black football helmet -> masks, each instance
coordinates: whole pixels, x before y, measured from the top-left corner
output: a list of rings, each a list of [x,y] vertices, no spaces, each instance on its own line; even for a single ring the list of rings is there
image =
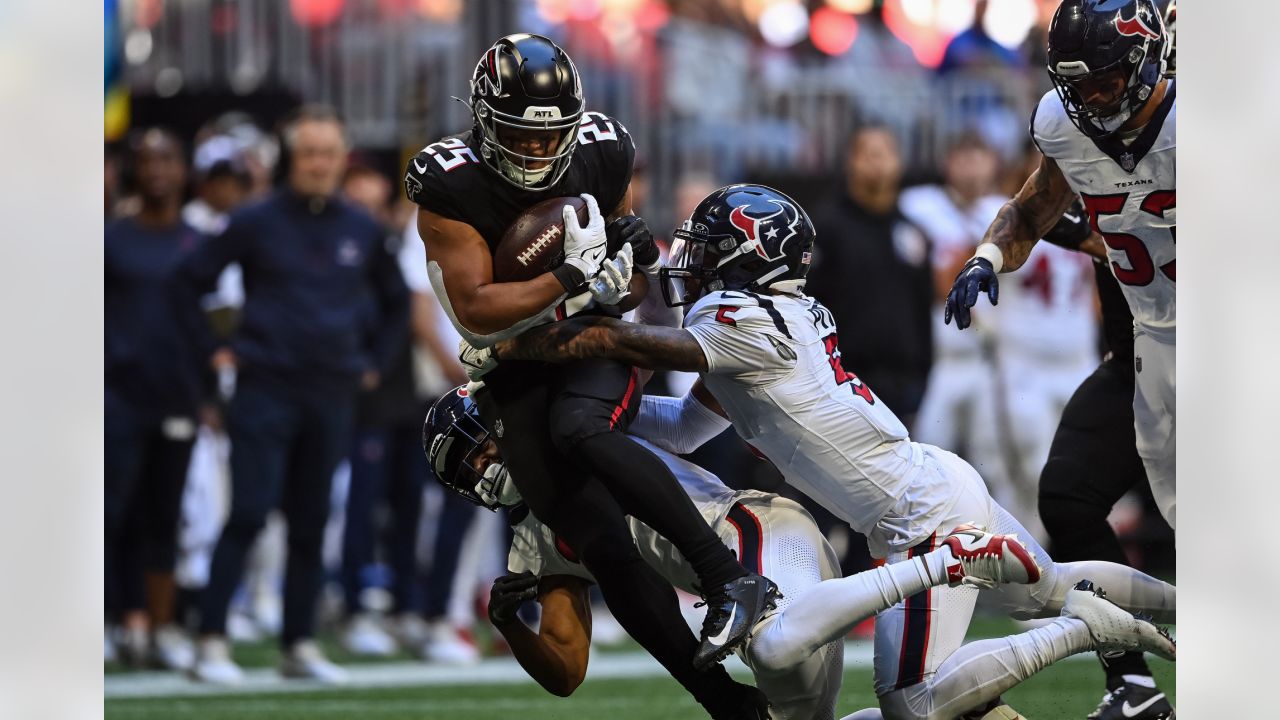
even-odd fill
[[[1166,59],[1170,45],[1162,17],[1152,0],[1064,0],[1053,16],[1048,35],[1048,72],[1070,120],[1088,137],[1101,138],[1111,135],[1147,102],[1166,70]]]
[[[577,131],[585,106],[579,74],[569,56],[549,38],[531,34],[513,34],[502,38],[486,51],[476,66],[471,82],[470,105],[474,121],[474,133],[483,162],[507,182],[526,190],[540,190],[554,185],[567,169],[577,142]],[[553,152],[545,156],[529,155],[515,148],[515,138],[529,133],[545,133],[556,142]],[[532,170],[535,163],[543,166]]]
[[[672,308],[693,303],[706,293],[724,289],[755,291],[769,287],[794,292],[801,292],[811,261],[811,255],[816,235],[812,222],[799,204],[781,192],[763,185],[737,184],[721,188],[703,199],[680,229],[674,231],[669,263],[659,271],[665,301]]]
[[[448,391],[436,401],[427,414],[424,425],[422,442],[433,476],[446,487],[472,502],[494,511],[501,505],[485,502],[475,488],[482,477],[473,467],[472,459],[483,447],[489,434],[481,421],[478,409],[468,392],[466,385]]]

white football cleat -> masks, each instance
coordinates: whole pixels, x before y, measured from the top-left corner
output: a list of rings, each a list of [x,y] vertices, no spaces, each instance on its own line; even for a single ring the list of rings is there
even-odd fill
[[[942,541],[942,546],[950,552],[951,559],[946,565],[949,584],[955,586],[963,584],[991,590],[1002,583],[1032,584],[1040,580],[1041,570],[1029,551],[1014,535],[999,535],[988,533],[975,525],[961,525]]]
[[[197,681],[220,685],[238,685],[244,680],[243,670],[231,659],[229,644],[226,639],[221,637],[210,637],[199,640],[195,661],[189,671],[190,676]]]
[[[460,630],[446,619],[427,623],[427,638],[419,654],[427,661],[452,665],[468,665],[478,663],[481,659],[479,649]]]
[[[302,640],[293,644],[282,658],[279,668],[280,674],[285,678],[315,680],[325,684],[334,685],[345,684],[349,679],[348,673],[342,668],[328,660],[316,643],[311,640]]]
[[[1062,614],[1082,620],[1087,625],[1100,653],[1138,651],[1152,653],[1171,661],[1176,661],[1176,645],[1167,632],[1148,621],[1135,616],[1107,599],[1104,591],[1087,580],[1082,580],[1072,589],[1067,591]]]
[[[168,624],[155,630],[152,637],[151,646],[151,656],[154,664],[172,670],[186,670],[192,666],[195,660],[195,653],[193,645],[184,631],[176,625]]]
[[[342,634],[342,643],[345,649],[356,655],[374,657],[385,657],[393,655],[397,650],[397,645],[393,637],[384,630],[373,615],[366,613],[360,613],[351,618]]]

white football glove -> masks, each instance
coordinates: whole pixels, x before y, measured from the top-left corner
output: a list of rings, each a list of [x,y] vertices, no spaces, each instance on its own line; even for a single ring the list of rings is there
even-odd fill
[[[482,478],[475,486],[475,491],[487,505],[513,506],[521,502],[522,497],[512,481],[503,463],[490,463]]]
[[[596,302],[606,305],[618,305],[630,292],[629,287],[633,272],[632,246],[626,242],[614,257],[604,262],[599,272],[590,284],[590,292]]]
[[[466,339],[461,339],[458,346],[459,350],[459,359],[469,379],[474,382],[479,380],[491,370],[497,366],[497,361],[493,359],[491,348],[476,348],[469,344]]]
[[[586,226],[579,226],[576,210],[570,205],[565,205],[562,214],[565,233],[564,247],[565,257],[564,264],[572,266],[581,272],[584,280],[589,279],[598,272],[605,258],[606,248],[605,220],[601,214],[596,200],[591,194],[583,193],[580,197],[584,200],[588,209],[588,220]]]

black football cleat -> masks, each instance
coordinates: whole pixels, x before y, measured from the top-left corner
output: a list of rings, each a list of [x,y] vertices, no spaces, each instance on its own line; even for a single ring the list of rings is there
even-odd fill
[[[1087,720],[1172,720],[1174,716],[1174,709],[1163,692],[1158,689],[1130,683],[1126,683],[1106,694],[1096,709],[1087,716]]]
[[[707,594],[704,603],[708,608],[701,632],[701,643],[693,659],[694,669],[703,670],[721,661],[748,638],[753,628],[766,613],[775,608],[781,594],[774,582],[757,574],[751,573],[726,584]]]

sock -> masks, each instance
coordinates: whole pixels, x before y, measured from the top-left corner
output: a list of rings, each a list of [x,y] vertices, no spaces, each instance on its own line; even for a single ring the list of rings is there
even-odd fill
[[[928,566],[940,552],[934,551],[925,555],[842,578],[828,579],[808,588],[790,601],[761,632],[755,635],[750,646],[750,652],[761,666],[768,669],[780,669],[793,666],[829,643],[843,638],[855,625],[913,595],[941,583],[931,579]],[[945,571],[938,575],[945,583]]]
[[[1156,685],[1153,678],[1148,675],[1124,675],[1123,678],[1127,683],[1154,689]]]
[[[954,717],[985,705],[1047,666],[1068,656],[1093,649],[1094,643],[1084,622],[1074,618],[1059,617],[1042,626],[1009,637],[977,641],[964,645],[941,664],[934,676],[925,682],[888,694],[882,698],[882,708],[887,704],[906,706],[894,715],[925,717]]]
[[[705,589],[716,588],[748,574],[746,570],[712,530],[664,462],[651,452],[618,431],[597,434],[581,441],[576,447],[583,461],[608,489],[625,513],[643,522],[675,545],[699,577],[699,586]]]
[[[1106,687],[1108,691],[1113,691],[1130,681],[1129,678],[1134,677],[1151,679],[1151,672],[1143,654],[1139,652],[1127,652],[1119,656],[1103,658],[1100,654],[1099,659],[1104,669],[1106,676]],[[1150,685],[1154,688],[1154,682]],[[1144,684],[1140,682],[1136,684]]]

